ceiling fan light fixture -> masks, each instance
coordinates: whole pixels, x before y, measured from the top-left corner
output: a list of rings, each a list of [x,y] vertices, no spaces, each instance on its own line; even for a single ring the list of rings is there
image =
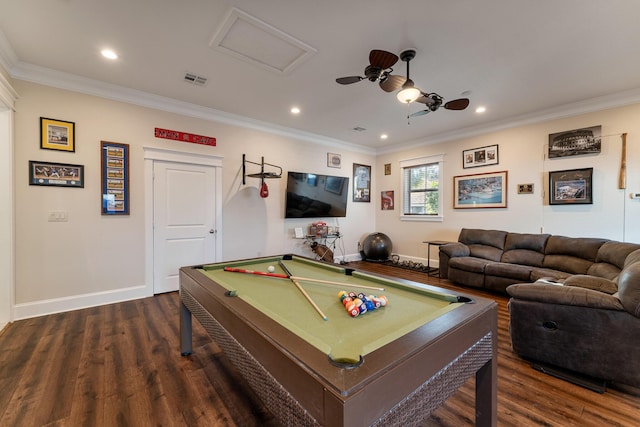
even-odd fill
[[[416,88],[412,85],[405,85],[402,90],[397,93],[397,99],[402,103],[410,103],[416,101],[422,94],[420,90]]]

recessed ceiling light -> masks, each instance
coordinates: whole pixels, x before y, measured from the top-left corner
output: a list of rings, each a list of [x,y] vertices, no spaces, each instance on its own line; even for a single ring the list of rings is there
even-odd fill
[[[295,115],[300,113],[301,111],[299,107],[292,107],[290,111],[291,113]]]
[[[106,58],[114,60],[118,58],[118,55],[113,51],[109,49],[103,49],[101,52],[102,56]]]
[[[482,106],[480,106],[475,109],[476,114],[477,113],[484,113],[486,111],[486,107]]]
[[[381,134],[380,137],[380,139],[385,140],[389,137],[388,136],[387,134]]]

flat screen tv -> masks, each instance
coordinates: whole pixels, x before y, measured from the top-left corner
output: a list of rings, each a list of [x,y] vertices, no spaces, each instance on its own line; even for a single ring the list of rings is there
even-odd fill
[[[346,217],[347,202],[349,189],[349,178],[318,174],[294,172],[288,172],[285,213],[285,218],[309,218]]]

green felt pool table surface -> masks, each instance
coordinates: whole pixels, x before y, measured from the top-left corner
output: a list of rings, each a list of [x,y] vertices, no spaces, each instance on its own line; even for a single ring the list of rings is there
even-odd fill
[[[407,284],[358,272],[339,266],[324,264],[297,257],[287,260],[277,257],[222,263],[202,267],[203,273],[217,283],[279,323],[335,360],[357,362],[359,358],[417,328],[462,304],[455,295],[435,291],[413,284]],[[389,302],[387,306],[366,312],[356,317],[351,317],[337,296],[340,290],[351,291],[368,295],[385,295]],[[285,274],[279,263],[283,263],[293,276],[339,282],[345,285],[325,284],[302,280],[297,280],[309,296],[326,316],[326,321],[290,280],[253,274],[225,271],[225,267],[237,268],[266,273],[269,266],[273,266],[276,273]],[[384,287],[384,291],[361,288],[357,286]]]

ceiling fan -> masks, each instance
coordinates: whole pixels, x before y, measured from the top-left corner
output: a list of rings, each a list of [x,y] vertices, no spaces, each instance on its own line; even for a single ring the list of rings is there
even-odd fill
[[[436,93],[425,93],[416,87],[410,77],[409,68],[409,63],[415,56],[417,52],[413,49],[408,49],[401,52],[400,57],[392,53],[381,50],[371,50],[369,58],[370,65],[366,67],[364,71],[365,77],[357,76],[352,76],[337,78],[335,82],[345,85],[354,83],[367,79],[373,82],[378,81],[381,88],[387,92],[391,92],[401,89],[397,95],[398,100],[403,103],[419,102],[425,104],[427,108],[412,114],[409,117],[424,115],[430,112],[437,111],[441,106],[446,109],[453,110],[465,110],[469,104],[469,98],[462,98],[449,101],[443,104],[444,98]],[[407,64],[407,73],[406,77],[390,74],[394,70],[391,68],[398,60],[400,59]]]
[[[392,92],[400,88],[406,80],[404,77],[390,74],[393,70],[391,67],[399,60],[398,56],[389,52],[381,50],[372,50],[369,55],[369,64],[364,71],[364,77],[360,76],[350,76],[337,78],[335,82],[345,85],[356,83],[362,80],[367,79],[373,82],[379,81],[380,88],[387,92]]]

